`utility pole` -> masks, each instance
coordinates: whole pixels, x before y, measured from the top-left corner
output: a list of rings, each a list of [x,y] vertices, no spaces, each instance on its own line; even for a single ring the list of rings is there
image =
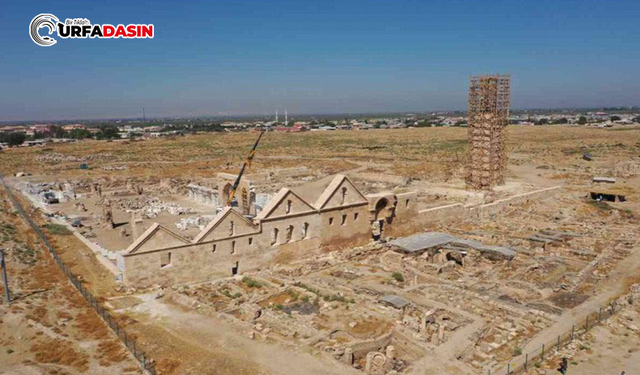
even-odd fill
[[[9,286],[7,277],[5,259],[4,254],[4,250],[0,248],[0,266],[2,269],[3,278],[5,293],[5,295],[7,303],[10,303],[11,301],[9,289]]]

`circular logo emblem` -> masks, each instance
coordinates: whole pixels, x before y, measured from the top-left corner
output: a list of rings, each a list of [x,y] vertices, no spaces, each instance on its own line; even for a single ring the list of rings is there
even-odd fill
[[[54,15],[50,14],[40,14],[33,18],[30,24],[29,31],[31,39],[37,44],[41,46],[46,47],[54,45],[57,41],[49,36],[41,36],[39,33],[39,29],[45,27],[49,28],[49,33],[47,34],[52,34],[56,29],[56,24],[58,23],[58,19]]]

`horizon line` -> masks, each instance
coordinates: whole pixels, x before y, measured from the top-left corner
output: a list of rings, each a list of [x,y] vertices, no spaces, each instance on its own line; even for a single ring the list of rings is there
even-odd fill
[[[410,114],[443,113],[467,113],[467,109],[462,110],[458,109],[439,109],[437,110],[403,111],[381,111],[359,112],[341,112],[333,113],[329,112],[321,113],[300,113],[296,116],[310,117],[323,116],[330,116],[355,115],[359,116],[368,115],[387,115]],[[0,126],[4,126],[13,123],[28,123],[41,122],[45,123],[74,122],[79,122],[86,121],[90,122],[103,121],[113,121],[122,120],[127,121],[144,119],[142,117],[97,117],[93,118],[76,118],[60,119],[56,120],[52,119],[33,119],[11,120],[0,120]],[[174,116],[166,116],[152,117],[146,116],[146,121],[161,119],[199,119],[203,118],[220,119],[240,119],[244,118],[273,117],[273,114],[261,113],[255,113],[251,114],[204,115],[182,116],[178,115]],[[613,106],[591,107],[535,107],[513,108],[509,111],[542,111],[563,110],[584,111],[589,110],[636,109],[640,110],[640,105],[634,105],[630,106]],[[295,114],[293,117],[289,112],[289,118],[295,118]]]

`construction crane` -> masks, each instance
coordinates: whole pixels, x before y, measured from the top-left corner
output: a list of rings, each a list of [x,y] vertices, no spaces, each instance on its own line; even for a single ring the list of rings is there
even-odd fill
[[[242,177],[247,167],[249,167],[254,156],[258,145],[262,137],[266,130],[261,130],[261,131],[248,156],[244,162],[242,167],[236,179],[229,192],[229,195],[227,201],[227,206],[235,207],[238,206],[237,200],[235,199],[236,191],[238,187]]]

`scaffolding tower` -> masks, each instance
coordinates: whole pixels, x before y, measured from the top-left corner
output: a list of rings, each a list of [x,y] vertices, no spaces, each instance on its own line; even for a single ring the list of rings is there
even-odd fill
[[[466,183],[469,188],[481,190],[490,190],[494,186],[504,184],[504,176],[506,167],[505,138],[505,128],[508,124],[510,101],[510,75],[483,75],[470,77],[468,121],[468,134],[469,140],[468,159]]]

